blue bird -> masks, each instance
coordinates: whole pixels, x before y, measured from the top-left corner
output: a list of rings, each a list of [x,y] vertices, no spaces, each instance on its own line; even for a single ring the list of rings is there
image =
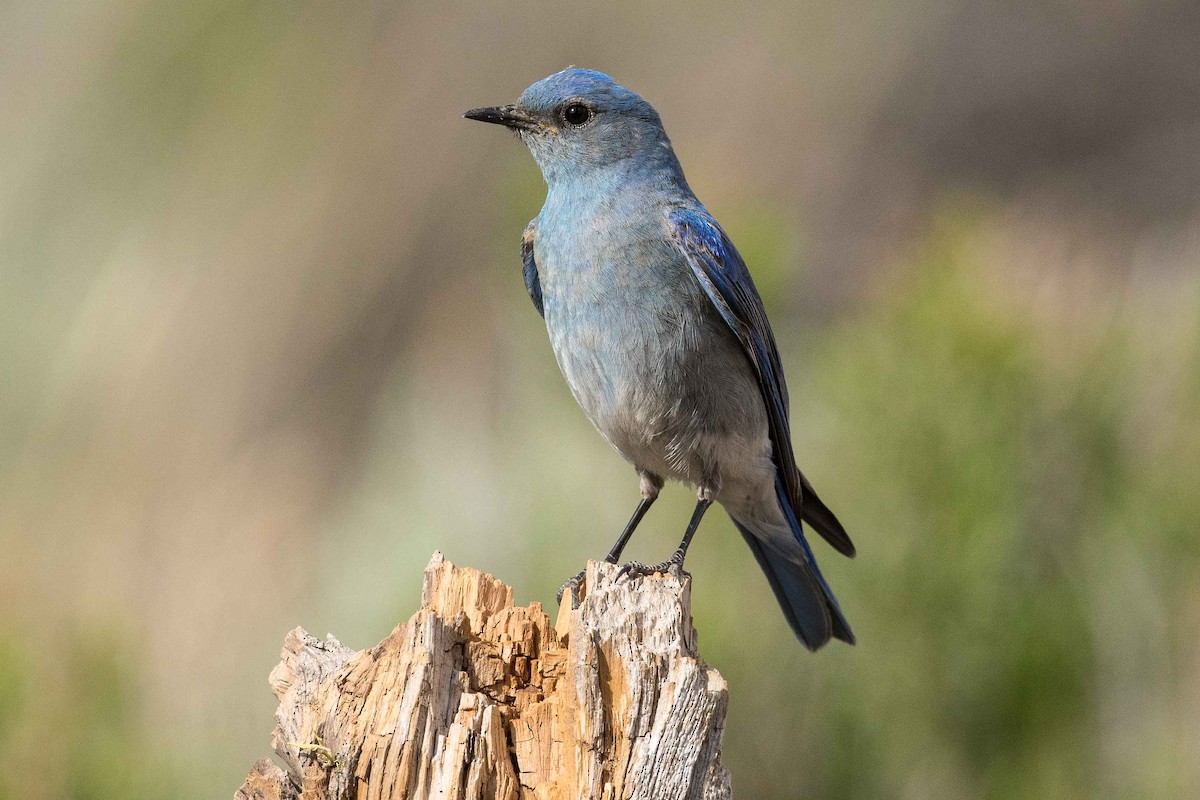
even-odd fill
[[[677,551],[661,565],[627,564],[625,570],[636,575],[682,569],[685,555],[703,515],[713,501],[723,504],[766,575],[793,632],[813,651],[833,637],[852,644],[855,638],[804,537],[802,519],[842,554],[856,553],[846,532],[797,467],[791,442],[787,389],[776,345],[760,298],[746,266],[728,236],[691,191],[656,110],[641,97],[600,72],[573,68],[552,75],[528,87],[515,104],[470,110],[465,118],[507,126],[528,146],[548,186],[544,206],[522,235],[523,277],[534,306],[544,318],[556,360],[576,400],[602,436],[634,466],[640,478],[641,501],[606,559],[614,564],[667,478],[697,487],[697,505]],[[574,603],[582,574],[564,584]]]

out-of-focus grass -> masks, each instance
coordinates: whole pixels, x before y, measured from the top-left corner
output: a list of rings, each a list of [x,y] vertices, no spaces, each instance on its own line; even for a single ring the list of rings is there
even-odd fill
[[[849,562],[818,543],[817,553],[861,640],[854,649],[834,644],[814,657],[792,640],[761,575],[726,519],[710,515],[689,559],[702,654],[730,680],[731,703],[724,753],[739,795],[754,797],[1183,797],[1196,783],[1198,657],[1191,635],[1200,619],[1200,549],[1194,533],[1200,514],[1200,416],[1196,412],[1200,339],[1194,282],[1169,293],[1058,286],[1074,303],[1069,325],[1039,301],[1041,277],[1009,266],[995,215],[985,211],[944,216],[911,256],[881,280],[859,312],[831,325],[805,326],[786,314],[774,314],[790,380],[799,461],[853,534],[861,555]],[[557,582],[606,550],[637,498],[633,473],[592,431],[568,395],[522,287],[514,254],[498,245],[497,268],[479,272],[474,290],[430,297],[419,344],[397,368],[373,424],[371,456],[324,525],[309,591],[288,620],[366,647],[414,609],[421,565],[435,546],[456,560],[494,571],[516,586],[519,599],[550,601]],[[109,797],[202,796],[195,775],[233,782],[267,743],[266,691],[259,678],[241,692],[254,700],[237,724],[262,730],[258,749],[234,748],[219,728],[229,706],[212,711],[212,727],[186,729],[163,707],[145,713],[140,639],[82,628],[44,640],[13,633],[0,648],[0,790],[12,797]],[[671,549],[691,507],[690,492],[674,488],[656,507],[631,547],[631,557],[657,558]],[[738,226],[736,211],[729,227],[749,255],[786,252],[780,225]],[[497,238],[511,245],[539,190],[531,180]],[[783,281],[762,281],[769,311],[788,306]],[[270,640],[261,647],[263,676],[275,649]],[[30,764],[43,784],[24,784]]]
[[[29,638],[13,636],[0,645],[0,798],[40,797],[97,800],[201,796],[201,792],[184,790],[180,779],[179,762],[190,758],[188,741],[161,737],[146,724],[138,652],[126,635],[89,629],[61,635],[52,649],[20,649],[16,643]]]
[[[1197,654],[1191,644],[1200,561],[1195,535],[1200,499],[1192,484],[1200,463],[1194,444],[1200,431],[1190,376],[1200,356],[1188,315],[1183,326],[1162,326],[1139,315],[1136,304],[1079,295],[1076,301],[1107,317],[1094,336],[1070,342],[1022,306],[1033,287],[1006,285],[1001,252],[988,264],[972,247],[980,228],[950,218],[908,265],[882,286],[875,308],[819,336],[811,362],[793,367],[799,453],[826,500],[839,512],[859,545],[860,557],[846,564],[824,548],[818,551],[862,641],[855,649],[835,648],[814,658],[785,651],[743,620],[775,613],[758,589],[743,595],[716,588],[733,577],[701,574],[696,594],[705,652],[731,679],[732,705],[726,750],[740,791],[756,796],[882,797],[984,796],[1007,797],[1184,796],[1196,780],[1194,714],[1175,700],[1196,692]],[[1146,391],[1172,372],[1180,383]],[[1195,305],[1176,297],[1168,302],[1188,312]],[[728,536],[718,547],[737,559]]]

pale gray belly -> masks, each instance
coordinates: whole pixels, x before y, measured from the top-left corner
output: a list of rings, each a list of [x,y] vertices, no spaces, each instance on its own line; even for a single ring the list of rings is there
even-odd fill
[[[752,368],[742,349],[697,286],[686,291],[634,292],[620,298],[597,296],[554,297],[547,307],[546,321],[556,358],[575,399],[604,438],[635,466],[678,481],[719,487],[718,498],[725,502],[760,495],[774,484],[766,413]]]

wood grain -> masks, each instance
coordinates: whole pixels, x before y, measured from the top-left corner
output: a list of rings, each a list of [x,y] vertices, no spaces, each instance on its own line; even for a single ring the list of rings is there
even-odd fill
[[[560,608],[556,627],[539,603],[515,607],[512,589],[489,574],[453,565],[436,552],[425,570],[421,608],[374,648],[355,652],[331,637],[321,641],[298,627],[286,636],[279,665],[271,672],[270,683],[279,701],[273,743],[284,769],[265,759],[256,763],[234,800],[492,800],[618,800],[714,800],[731,797],[730,779],[720,759],[728,690],[722,676],[696,659],[696,634],[691,622],[689,579],[665,574],[625,580],[613,564],[590,562],[579,609]]]

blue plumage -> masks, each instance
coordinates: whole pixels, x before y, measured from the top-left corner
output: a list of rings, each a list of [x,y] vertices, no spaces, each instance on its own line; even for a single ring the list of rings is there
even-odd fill
[[[761,301],[745,263],[718,223],[703,210],[680,208],[670,212],[671,231],[688,263],[723,319],[739,338],[754,366],[768,414],[773,455],[788,503],[799,508],[812,507],[813,519],[806,518],[839,552],[852,557],[855,553],[854,546],[838,521],[819,500],[796,466],[790,433],[788,391],[774,338]]]
[[[806,542],[800,520],[806,521],[839,551],[852,556],[855,550],[845,531],[797,468],[790,436],[787,387],[772,331],[747,267],[726,234],[691,192],[657,113],[645,100],[599,72],[574,69],[555,74],[527,89],[515,105],[469,111],[467,117],[502,124],[516,131],[529,147],[548,184],[547,202],[522,238],[523,275],[529,295],[545,321],[557,361],[576,399],[602,436],[638,469],[642,501],[607,558],[614,562],[667,478],[697,486],[697,506],[677,553],[660,565],[627,565],[634,573],[679,568],[702,516],[712,502],[721,502],[735,522],[765,573],[794,632],[809,647],[816,650],[832,637],[853,643],[853,635]]]
[[[534,255],[534,238],[535,226],[531,221],[524,231],[521,244],[521,254],[523,266],[523,279],[530,298],[539,314],[544,317],[542,292]]]

